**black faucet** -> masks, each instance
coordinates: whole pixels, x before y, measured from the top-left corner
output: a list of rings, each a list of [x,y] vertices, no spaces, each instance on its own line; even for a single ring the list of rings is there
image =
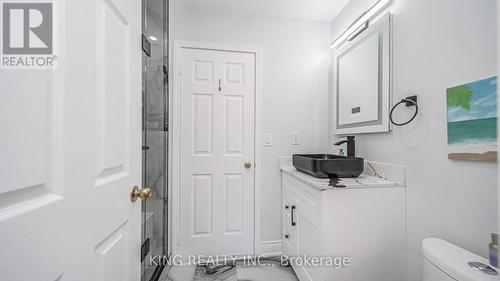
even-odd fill
[[[333,144],[337,145],[337,146],[342,144],[347,143],[347,156],[354,157],[355,157],[355,137],[353,136],[347,136],[347,138],[346,140],[342,140],[335,143]]]

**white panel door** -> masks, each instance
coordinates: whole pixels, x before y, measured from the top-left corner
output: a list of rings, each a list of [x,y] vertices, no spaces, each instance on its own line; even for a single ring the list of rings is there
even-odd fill
[[[180,141],[180,194],[179,239],[176,253],[181,254],[227,255],[253,254],[254,250],[254,130],[255,86],[255,54],[247,53],[182,48],[181,55],[180,83],[181,87],[180,96],[181,116]],[[244,166],[248,161],[252,164],[249,168]]]
[[[141,73],[141,1],[123,0],[65,0],[57,2],[54,18],[58,29],[58,70],[0,70],[0,186],[0,280],[11,281],[92,281],[140,281],[140,201],[131,204],[130,193],[132,186],[141,183]]]

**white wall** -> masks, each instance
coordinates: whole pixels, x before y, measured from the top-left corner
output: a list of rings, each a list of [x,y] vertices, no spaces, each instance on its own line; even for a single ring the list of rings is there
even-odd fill
[[[385,134],[361,135],[357,137],[358,154],[368,159],[407,166],[407,215],[408,245],[407,254],[408,280],[420,280],[421,262],[420,245],[423,238],[431,236],[442,238],[487,257],[489,233],[498,230],[497,193],[497,166],[492,163],[447,160],[446,98],[444,93],[447,87],[464,83],[495,75],[497,71],[496,15],[495,0],[472,1],[468,0],[394,0],[390,9],[394,15],[393,92],[395,102],[410,94],[418,94],[420,113],[415,122],[403,128],[394,128],[393,133]],[[362,12],[373,4],[376,0],[352,0],[332,23],[332,41]]]
[[[262,133],[273,133],[273,147],[263,148],[263,163],[256,163],[263,168],[262,187],[262,241],[276,241],[281,239],[281,212],[280,208],[281,192],[281,183],[279,167],[279,156],[300,152],[320,152],[328,146],[328,109],[327,105],[330,55],[329,51],[330,23],[224,13],[211,12],[187,9],[177,9],[174,5],[171,15],[171,39],[240,45],[259,47],[263,50],[262,81]],[[290,146],[291,133],[294,129],[301,132],[301,146]]]

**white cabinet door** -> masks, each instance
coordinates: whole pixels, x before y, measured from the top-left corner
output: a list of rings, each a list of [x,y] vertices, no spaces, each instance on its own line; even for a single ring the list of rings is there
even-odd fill
[[[305,197],[311,195],[309,191],[305,190],[287,175],[283,175],[282,180],[283,187],[282,192],[282,202],[283,207],[282,214],[282,230],[289,238],[283,237],[283,253],[292,259],[292,265],[300,281],[316,281],[323,280],[324,276],[324,270],[317,266],[308,266],[300,262],[304,260],[304,257],[323,257],[323,227],[321,217],[317,214],[317,210],[313,211],[307,206],[318,206],[318,201],[308,199],[312,197]],[[296,256],[298,259],[293,260]],[[307,186],[305,188],[313,188]]]
[[[140,1],[124,0],[107,0],[85,1],[54,1],[53,19],[58,31],[58,70],[0,70],[0,130],[2,134],[0,143],[0,280],[13,281],[71,281],[75,280],[136,281],[140,279],[140,202],[131,203],[130,192],[133,185],[140,184],[141,138],[141,76],[141,38]]]
[[[293,188],[291,183],[287,180],[287,176],[283,174],[282,179],[282,242],[282,250],[285,255],[289,257],[293,257],[297,255],[297,238],[296,209],[295,202],[297,195]]]
[[[199,49],[181,48],[179,84],[181,88],[180,93],[181,120],[180,137],[180,162],[179,234],[175,254],[231,255],[254,254],[254,172],[253,165],[246,167],[245,162],[254,163],[254,127],[255,89],[255,57],[254,53],[219,51]]]
[[[290,214],[286,213],[283,213],[282,218],[282,233],[283,231],[282,238],[283,243],[282,246],[282,251],[284,255],[288,256],[292,256],[296,255],[296,237],[295,228],[294,228],[290,225],[290,221],[291,219]]]
[[[296,232],[297,240],[297,255],[301,257],[307,256],[308,257],[323,257],[323,233],[322,220],[315,214],[303,205],[299,200],[294,203],[296,207],[296,221],[297,228]],[[303,280],[310,280],[317,281],[324,280],[324,275],[323,268],[317,265],[302,264],[297,266],[297,269],[305,279]]]
[[[282,215],[282,229],[283,233],[282,238],[283,243],[282,250],[285,255],[289,257],[297,256],[297,223],[291,223],[296,221],[296,215],[295,206],[292,207],[293,201],[288,201],[284,208]]]

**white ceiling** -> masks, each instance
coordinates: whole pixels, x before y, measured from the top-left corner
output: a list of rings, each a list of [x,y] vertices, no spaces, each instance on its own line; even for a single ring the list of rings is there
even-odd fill
[[[229,12],[258,15],[274,16],[279,17],[299,19],[330,21],[342,10],[349,0],[170,0],[174,8],[184,8],[208,10],[212,11]]]

